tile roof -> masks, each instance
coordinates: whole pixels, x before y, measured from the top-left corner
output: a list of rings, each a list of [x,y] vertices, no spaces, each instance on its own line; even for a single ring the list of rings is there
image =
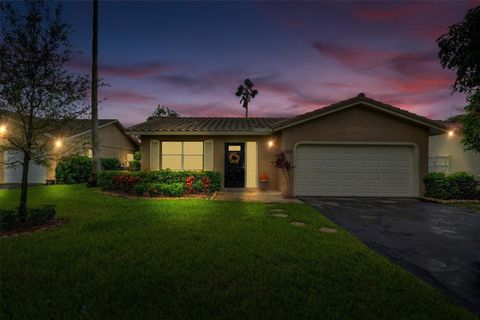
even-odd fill
[[[127,131],[132,132],[270,132],[274,123],[286,120],[286,118],[233,118],[211,117],[162,117],[157,119],[141,123],[128,128]]]

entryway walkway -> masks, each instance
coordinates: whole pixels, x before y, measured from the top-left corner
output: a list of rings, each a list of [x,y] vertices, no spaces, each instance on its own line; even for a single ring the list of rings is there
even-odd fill
[[[280,191],[275,191],[271,190],[267,191],[247,190],[234,190],[223,190],[218,193],[216,200],[230,201],[248,201],[270,203],[301,203],[301,201],[297,199],[287,199],[283,198]]]

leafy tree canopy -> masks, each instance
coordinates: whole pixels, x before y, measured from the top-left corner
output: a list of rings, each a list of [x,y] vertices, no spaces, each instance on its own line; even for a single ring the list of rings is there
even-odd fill
[[[440,49],[439,56],[442,67],[451,70],[456,70],[456,79],[452,90],[459,92],[464,92],[469,95],[480,88],[480,5],[467,11],[464,21],[458,23],[450,26],[448,33],[441,36],[437,41],[438,45]]]
[[[165,106],[158,105],[154,112],[153,111],[152,115],[147,118],[147,121],[153,120],[162,117],[178,117],[181,115],[180,114],[176,112],[176,111]]]

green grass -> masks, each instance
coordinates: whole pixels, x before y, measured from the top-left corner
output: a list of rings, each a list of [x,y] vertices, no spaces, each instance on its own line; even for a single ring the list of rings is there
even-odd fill
[[[58,216],[68,219],[68,223],[54,230],[0,240],[0,319],[11,319],[252,319],[471,319],[475,317],[443,296],[431,287],[370,250],[353,236],[342,230],[335,234],[324,234],[317,231],[320,226],[335,227],[333,223],[304,204],[274,205],[286,210],[293,220],[308,222],[308,226],[302,228],[289,225],[288,220],[271,217],[265,204],[200,200],[132,200],[101,194],[98,190],[77,185],[30,188],[30,206],[51,203],[57,204]],[[0,190],[0,207],[15,208],[19,195],[18,190]]]

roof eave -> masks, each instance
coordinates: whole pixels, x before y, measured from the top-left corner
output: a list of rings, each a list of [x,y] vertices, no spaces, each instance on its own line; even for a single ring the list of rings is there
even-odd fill
[[[151,131],[131,130],[127,130],[126,133],[130,135],[149,136],[156,136],[160,135],[171,136],[219,136],[223,135],[232,136],[241,136],[266,135],[270,135],[273,133],[272,130],[250,131]]]

